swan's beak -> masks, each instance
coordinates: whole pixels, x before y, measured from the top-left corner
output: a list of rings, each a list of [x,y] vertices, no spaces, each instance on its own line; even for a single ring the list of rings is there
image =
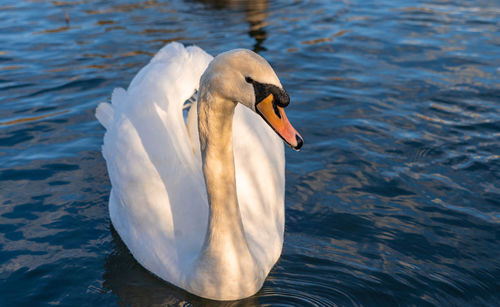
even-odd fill
[[[299,133],[295,130],[288,120],[283,107],[276,105],[273,94],[269,94],[266,98],[256,104],[256,110],[281,138],[292,148],[297,151],[301,148],[303,144],[303,140]]]

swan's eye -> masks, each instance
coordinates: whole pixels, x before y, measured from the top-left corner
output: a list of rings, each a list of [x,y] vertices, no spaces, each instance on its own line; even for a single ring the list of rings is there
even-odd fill
[[[246,82],[251,83],[253,83],[254,80],[250,77],[248,76],[245,77]]]

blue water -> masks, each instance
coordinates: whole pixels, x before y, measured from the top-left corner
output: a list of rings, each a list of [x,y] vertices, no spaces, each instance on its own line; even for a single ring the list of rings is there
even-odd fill
[[[496,1],[327,1],[154,1],[10,1],[0,3],[0,306],[42,306],[47,305],[82,306],[219,305],[191,295],[152,276],[134,260],[112,228],[106,209],[110,185],[100,148],[104,131],[93,114],[97,103],[108,100],[114,87],[124,87],[157,50],[170,40],[198,45],[213,55],[238,46],[255,50],[271,62],[292,98],[287,115],[306,141],[300,153],[287,149],[286,228],[283,254],[259,293],[249,299],[227,305],[320,306],[375,306],[401,305],[444,306],[500,306],[500,62],[500,4]]]

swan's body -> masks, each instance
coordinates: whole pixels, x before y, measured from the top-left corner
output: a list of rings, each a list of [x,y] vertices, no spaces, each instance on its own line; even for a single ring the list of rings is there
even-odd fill
[[[173,43],[164,47],[135,77],[127,90],[119,88],[112,93],[112,104],[102,103],[95,114],[107,130],[104,139],[103,151],[112,185],[109,206],[112,223],[136,260],[155,275],[194,294],[212,299],[227,300],[247,297],[258,291],[282,250],[284,226],[284,148],[279,137],[255,111],[255,100],[230,96],[235,92],[249,94],[245,84],[228,81],[234,76],[229,76],[239,64],[229,62],[242,57],[255,57],[257,68],[250,67],[251,73],[281,88],[279,81],[266,61],[249,51],[239,50],[215,60],[198,47],[184,48],[181,44]],[[190,107],[186,125],[183,116],[183,104],[199,88],[199,99]],[[236,99],[248,107],[235,103]]]

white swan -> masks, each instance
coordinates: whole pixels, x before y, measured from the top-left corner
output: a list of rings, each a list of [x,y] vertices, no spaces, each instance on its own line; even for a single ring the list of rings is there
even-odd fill
[[[260,289],[267,275],[281,253],[284,227],[284,149],[277,132],[292,148],[299,149],[303,140],[287,120],[283,108],[289,103],[289,99],[272,68],[263,58],[249,50],[240,49],[227,52],[213,58],[198,47],[185,47],[178,43],[171,43],[160,50],[146,67],[135,76],[127,91],[119,87],[113,91],[111,104],[103,103],[97,107],[96,116],[106,129],[103,150],[112,186],[109,202],[110,217],[114,227],[137,261],[151,272],[163,279],[198,296],[219,300],[234,300],[252,295]],[[186,126],[183,116],[183,103],[193,95],[199,84],[198,98],[189,109]]]

